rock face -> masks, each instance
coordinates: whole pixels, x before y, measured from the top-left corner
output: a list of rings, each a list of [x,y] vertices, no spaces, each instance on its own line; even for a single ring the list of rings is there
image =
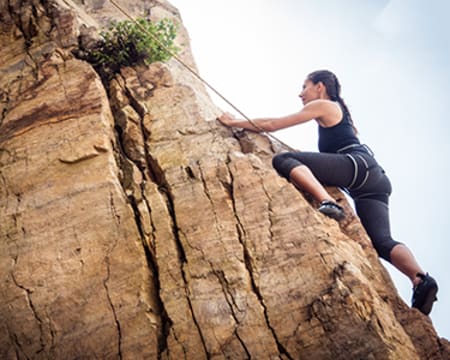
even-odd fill
[[[123,69],[106,89],[91,66],[72,54],[86,39],[91,30],[120,15],[108,1],[0,0],[0,272],[0,358],[5,359],[74,359],[78,358],[171,359],[449,359],[450,343],[436,334],[429,319],[402,302],[357,219],[345,204],[349,217],[341,225],[320,215],[301,193],[275,173],[270,164],[274,146],[263,136],[234,133],[214,121],[217,111],[203,88],[174,61]],[[165,1],[127,1],[126,9],[135,15],[145,10],[154,18],[179,16],[177,10]],[[185,30],[181,28],[179,43],[185,42],[182,58],[194,67]],[[344,205],[343,195],[333,190]]]

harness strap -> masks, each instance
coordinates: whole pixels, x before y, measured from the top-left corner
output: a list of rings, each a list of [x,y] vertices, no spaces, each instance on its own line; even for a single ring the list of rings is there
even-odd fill
[[[354,173],[352,181],[348,187],[347,186],[348,189],[353,191],[361,189],[366,183],[369,177],[370,171],[371,170],[378,167],[378,165],[376,164],[369,166],[365,158],[359,154],[351,154],[347,153],[346,156],[349,157],[352,162],[354,166]],[[360,184],[357,185],[359,186],[354,187],[357,180],[360,174],[358,163],[356,159],[356,158],[360,159],[363,164],[364,164],[364,168],[363,171],[365,171],[364,177]]]
[[[346,154],[346,155],[352,162],[354,166],[354,173],[352,181],[348,187],[347,188],[351,189],[355,183],[357,179],[358,175],[358,166],[356,161],[353,156],[349,155],[351,154]]]
[[[369,155],[373,157],[374,155],[373,151],[365,144],[351,144],[341,148],[336,151],[338,153],[346,153],[347,150],[355,149],[360,148],[364,149]]]

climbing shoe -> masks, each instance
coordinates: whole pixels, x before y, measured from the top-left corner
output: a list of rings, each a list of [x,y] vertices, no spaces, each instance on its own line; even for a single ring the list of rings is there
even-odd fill
[[[422,312],[423,314],[428,315],[431,311],[433,304],[437,299],[436,295],[438,291],[438,286],[436,282],[432,277],[427,274],[418,273],[417,276],[421,278],[421,282],[413,288],[412,307],[416,308]]]
[[[325,200],[323,201],[322,201],[318,209],[321,213],[336,220],[340,220],[344,218],[344,212],[343,208],[334,202],[326,200]]]

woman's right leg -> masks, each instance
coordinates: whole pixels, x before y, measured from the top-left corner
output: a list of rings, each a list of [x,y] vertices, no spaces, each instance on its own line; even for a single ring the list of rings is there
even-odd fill
[[[319,202],[326,200],[335,201],[326,190],[323,185],[330,186],[346,187],[351,183],[354,172],[354,166],[352,162],[346,155],[340,154],[319,153],[307,152],[292,152],[276,155],[273,159],[273,165],[279,174],[295,184],[299,188],[310,193]]]
[[[295,167],[291,170],[289,178],[299,188],[311,194],[316,200],[320,202],[327,201],[335,201],[335,199],[329,194],[321,183],[317,179],[306,165],[300,165]]]
[[[285,153],[275,156],[273,160],[273,166],[280,174],[295,184],[300,189],[308,192],[321,204],[318,210],[325,215],[336,220],[341,220],[345,215],[342,207],[338,205],[334,198],[327,192],[323,185],[345,187],[349,185],[352,180],[354,172],[354,166],[352,162],[346,155],[339,154],[300,152],[294,153]]]

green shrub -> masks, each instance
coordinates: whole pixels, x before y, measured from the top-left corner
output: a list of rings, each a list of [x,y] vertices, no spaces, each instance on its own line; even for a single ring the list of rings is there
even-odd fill
[[[100,35],[102,39],[94,49],[90,50],[89,59],[100,74],[103,80],[109,80],[124,66],[132,66],[144,62],[148,64],[158,61],[168,61],[172,56],[165,50],[148,34],[141,29],[136,23],[129,20],[118,22],[112,22],[109,26],[108,31],[102,31]],[[176,36],[177,26],[169,19],[163,19],[156,23],[143,18],[138,18],[136,21],[148,32],[153,35],[168,49],[175,54],[180,50],[174,44],[174,40]]]

